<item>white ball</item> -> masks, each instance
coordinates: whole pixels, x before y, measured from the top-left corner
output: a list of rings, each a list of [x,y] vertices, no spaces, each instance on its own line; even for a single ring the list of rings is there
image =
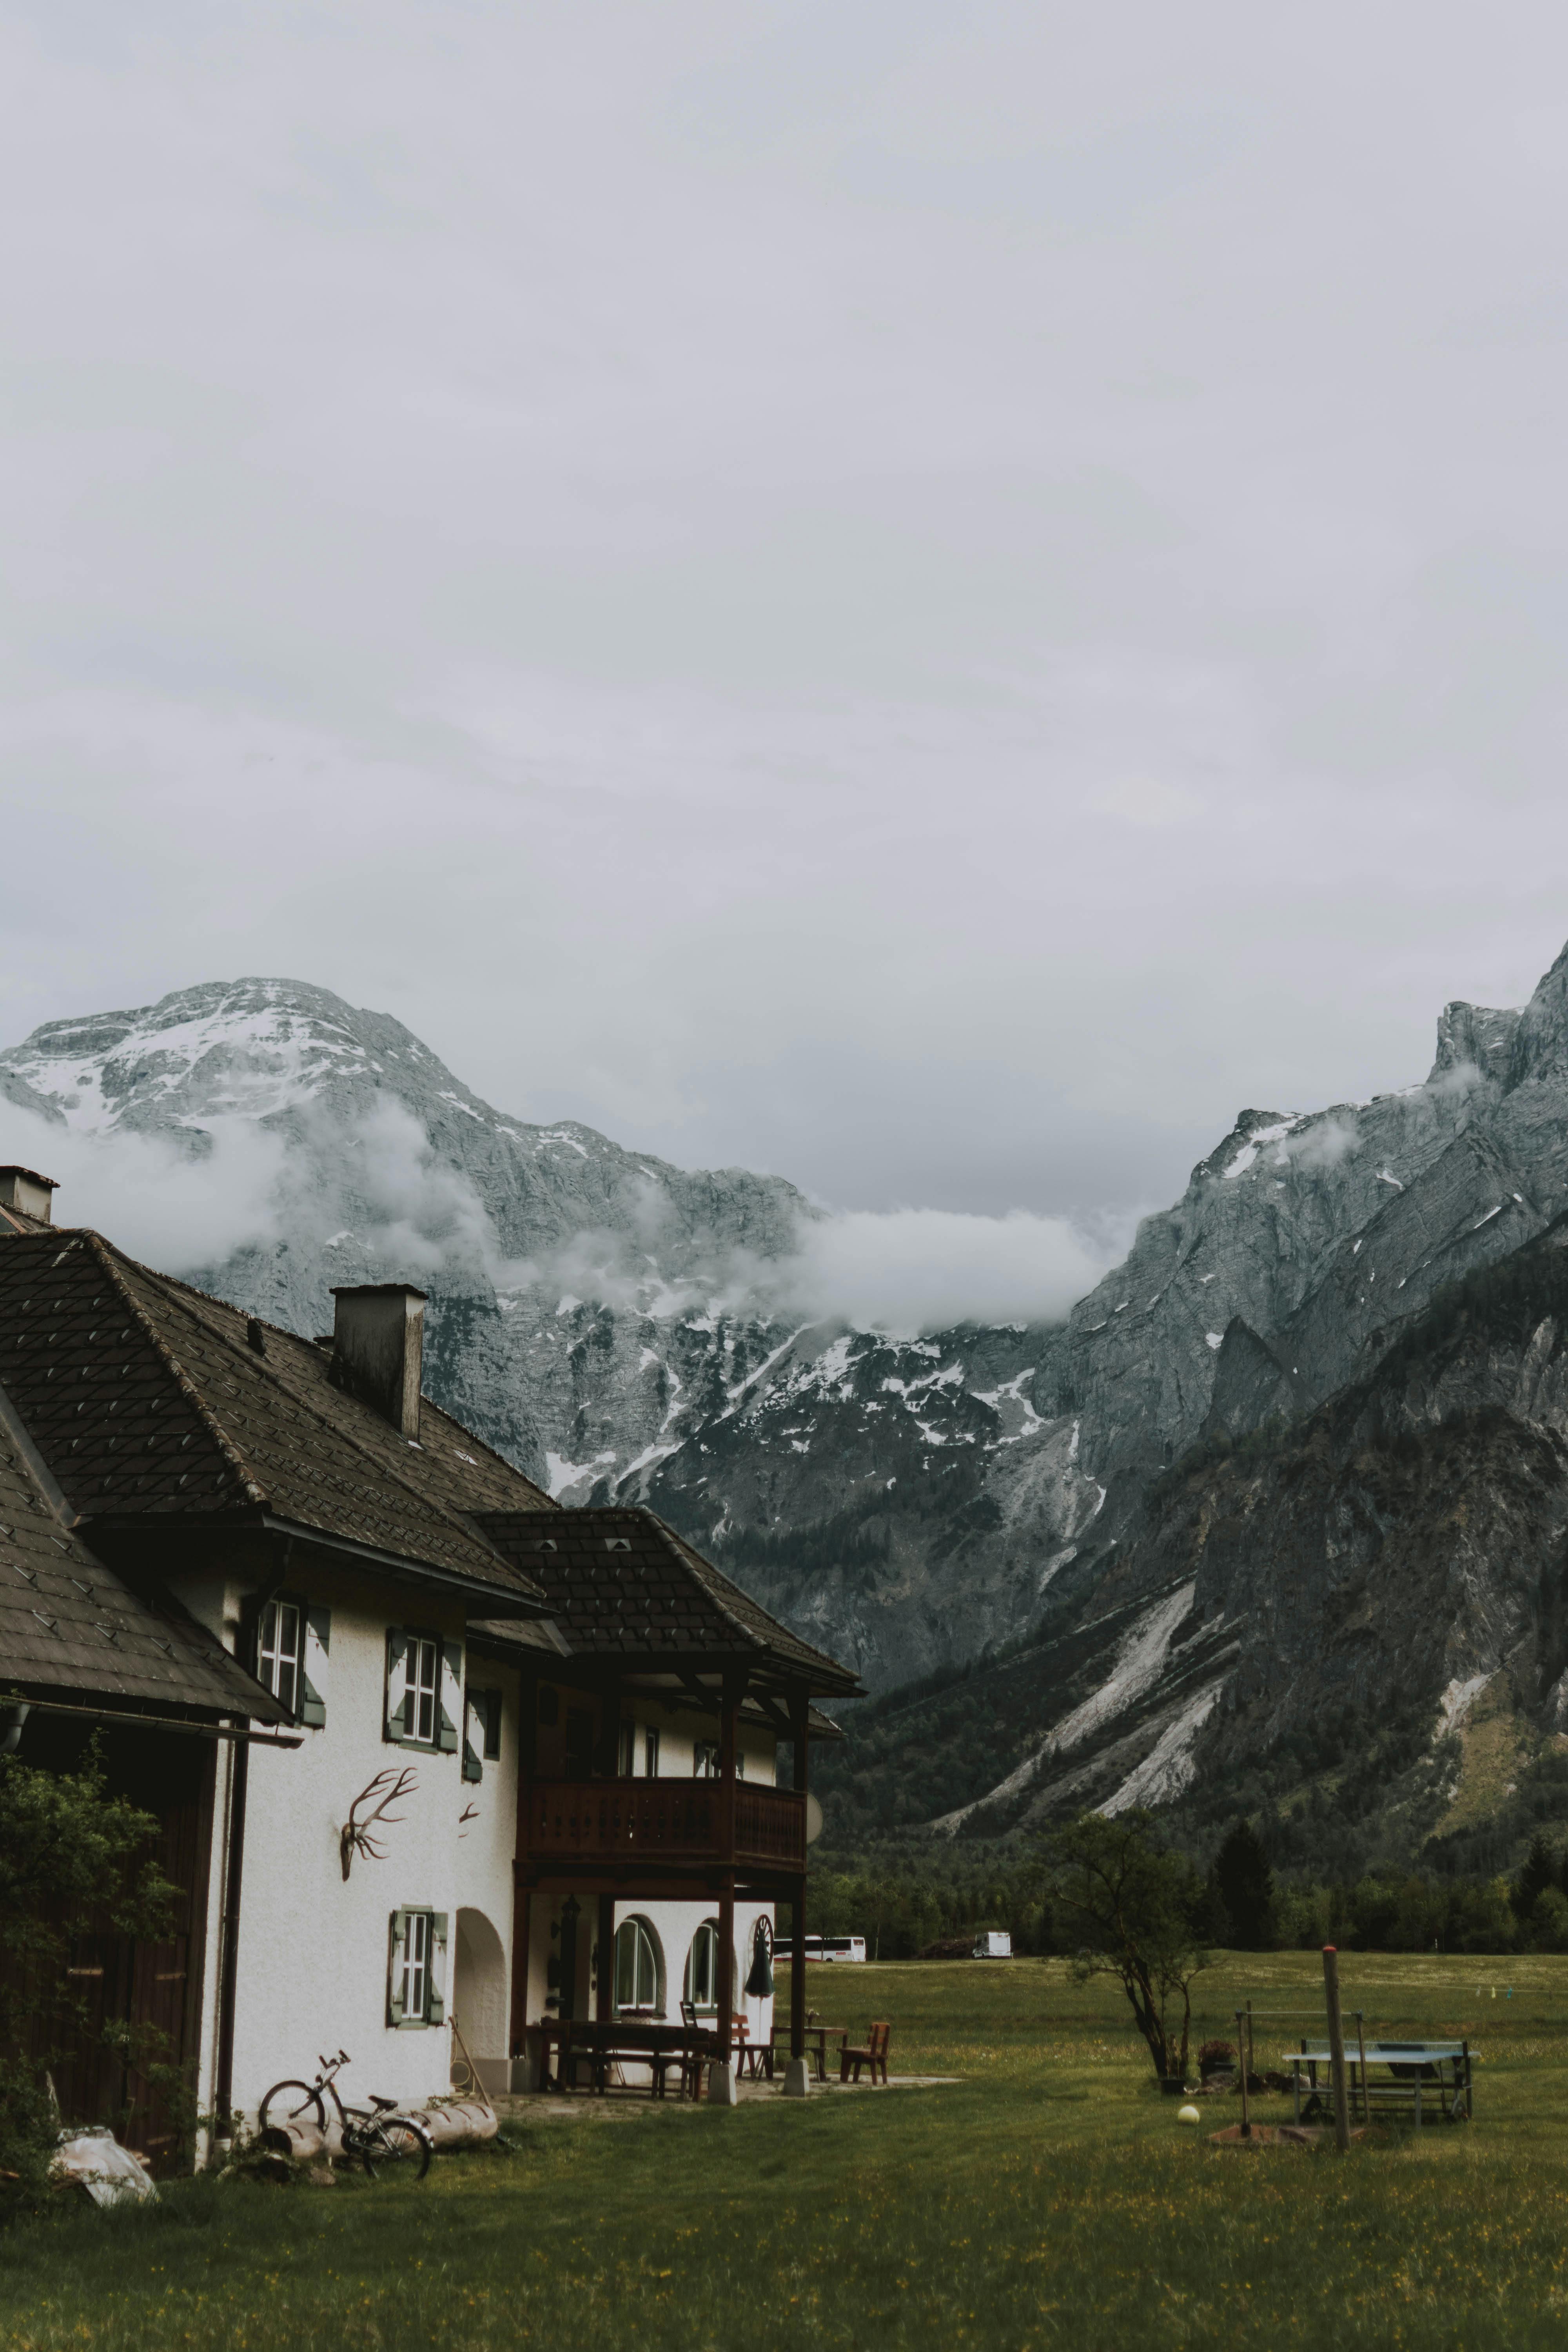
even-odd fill
[[[1182,2106],[1178,2111],[1176,2119],[1180,2124],[1187,2126],[1197,2126],[1201,2120],[1200,2111],[1195,2105],[1189,2104]]]

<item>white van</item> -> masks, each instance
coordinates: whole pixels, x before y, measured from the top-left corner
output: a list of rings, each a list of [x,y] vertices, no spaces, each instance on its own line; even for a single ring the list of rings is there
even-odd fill
[[[983,1931],[977,1935],[973,1948],[973,1958],[979,1958],[1011,1957],[1011,1939],[1009,1931]]]
[[[858,1937],[827,1937],[806,1936],[804,1940],[805,1961],[865,1962],[867,1957],[865,1938]],[[782,1948],[787,1958],[787,1941]]]

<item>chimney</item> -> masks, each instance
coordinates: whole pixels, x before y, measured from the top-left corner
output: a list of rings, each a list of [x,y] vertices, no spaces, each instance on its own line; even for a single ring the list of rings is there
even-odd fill
[[[55,1181],[17,1164],[0,1165],[0,1206],[16,1211],[44,1223],[51,1223],[51,1195],[57,1185]]]
[[[332,1376],[335,1383],[367,1404],[407,1439],[417,1440],[419,1429],[424,1309],[426,1293],[404,1283],[334,1288],[335,1312]]]

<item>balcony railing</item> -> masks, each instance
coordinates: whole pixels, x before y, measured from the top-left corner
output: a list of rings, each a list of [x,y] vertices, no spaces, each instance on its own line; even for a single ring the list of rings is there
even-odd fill
[[[636,1857],[652,1863],[761,1865],[784,1870],[805,1869],[805,1799],[797,1792],[738,1781],[733,1784],[734,1850],[726,1850],[722,1784],[719,1780],[653,1778],[533,1782],[529,1791],[529,1859],[623,1862]]]

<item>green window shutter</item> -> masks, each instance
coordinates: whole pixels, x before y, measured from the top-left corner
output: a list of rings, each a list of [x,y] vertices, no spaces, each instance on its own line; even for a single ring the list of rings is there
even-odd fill
[[[408,1915],[405,1909],[398,1909],[390,1914],[387,2021],[389,2026],[401,2027],[405,2022],[403,1994],[403,1971]]]
[[[384,1737],[387,1741],[405,1742],[408,1737],[408,1717],[410,1703],[406,1661],[409,1636],[399,1628],[389,1628],[387,1634],[387,1665]]]
[[[432,2026],[445,2023],[447,1945],[447,1914],[435,1913],[430,1916],[430,1953],[428,1975],[427,2020]]]
[[[459,1641],[443,1640],[441,1646],[441,1668],[438,1704],[437,1748],[443,1752],[455,1752],[459,1745],[458,1727],[463,1717],[463,1645]]]
[[[479,1747],[484,1736],[482,1728],[486,1694],[470,1691],[467,1696],[461,1772],[462,1781],[476,1783],[483,1780],[483,1766]]]
[[[309,1605],[304,1610],[304,1631],[300,1721],[306,1727],[323,1727],[326,1720],[326,1695],[330,1647],[331,1611],[323,1606]]]

